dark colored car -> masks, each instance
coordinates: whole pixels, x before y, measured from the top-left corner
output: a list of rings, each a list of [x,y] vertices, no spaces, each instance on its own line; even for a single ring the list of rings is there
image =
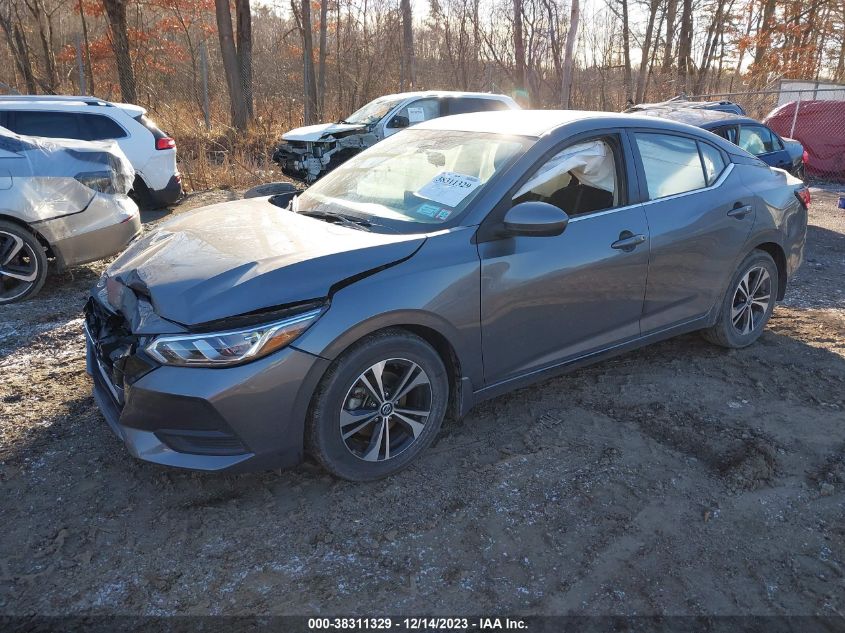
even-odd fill
[[[677,108],[724,112],[739,115],[746,115],[745,110],[738,104],[727,100],[709,101],[690,101],[683,97],[677,97],[660,103],[648,103],[633,105],[625,110],[626,113],[633,113],[646,110],[658,108]]]
[[[175,218],[134,243],[103,275],[86,307],[87,356],[97,404],[134,456],[157,463],[208,470],[269,468],[296,464],[307,450],[335,475],[353,480],[379,479],[406,466],[432,442],[445,416],[461,417],[476,403],[548,377],[665,338],[699,329],[716,344],[738,348],[755,342],[803,257],[809,197],[804,184],[707,131],[658,118],[568,111],[514,111],[443,117],[401,132],[349,160],[296,197],[256,198],[207,207]]]
[[[808,158],[803,146],[799,141],[781,137],[768,126],[749,117],[733,115],[728,113],[697,109],[671,108],[667,109],[656,108],[638,112],[639,114],[656,116],[700,127],[716,134],[737,145],[771,166],[786,170],[800,179],[805,180],[805,166]]]

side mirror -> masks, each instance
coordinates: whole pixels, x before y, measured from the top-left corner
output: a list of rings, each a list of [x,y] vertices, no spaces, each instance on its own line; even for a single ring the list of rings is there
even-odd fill
[[[389,127],[394,128],[405,128],[409,127],[410,123],[409,118],[405,116],[400,115],[396,115],[389,121]]]
[[[515,205],[505,215],[503,225],[503,234],[507,236],[534,236],[539,237],[560,235],[568,225],[569,217],[567,213],[561,209],[548,203],[536,201],[527,201]]]

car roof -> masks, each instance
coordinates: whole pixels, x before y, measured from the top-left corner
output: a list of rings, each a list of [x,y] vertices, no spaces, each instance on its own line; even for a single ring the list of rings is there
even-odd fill
[[[380,97],[377,99],[402,99],[424,97],[473,97],[490,99],[505,100],[511,101],[511,98],[506,95],[494,93],[458,91],[431,90],[425,91],[416,91],[391,94]]]
[[[629,114],[589,111],[567,110],[504,110],[500,111],[462,114],[433,119],[417,124],[414,129],[448,130],[487,133],[508,134],[538,138],[563,126],[579,121],[590,120],[594,121],[597,127],[611,127],[615,126],[630,127],[652,127],[687,132],[691,131],[689,125],[651,116],[642,116],[642,113]],[[656,120],[660,120],[660,125],[652,125]]]
[[[721,111],[696,108],[663,107],[659,106],[636,111],[636,115],[662,118],[680,122],[699,127],[711,127],[719,124],[760,123],[751,117]]]
[[[53,109],[60,108],[84,110],[94,107],[101,108],[116,108],[125,112],[132,117],[145,114],[147,109],[134,104],[111,102],[94,97],[88,96],[54,95],[1,95],[0,100],[0,109],[14,109],[18,108],[35,109]]]

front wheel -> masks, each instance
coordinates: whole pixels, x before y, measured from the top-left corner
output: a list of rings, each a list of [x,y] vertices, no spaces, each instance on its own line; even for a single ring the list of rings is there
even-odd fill
[[[745,258],[734,275],[723,300],[717,323],[713,327],[702,331],[703,336],[712,343],[729,348],[741,348],[753,344],[762,333],[774,309],[779,283],[779,275],[777,267],[771,256],[766,252],[755,250]]]
[[[406,467],[433,441],[440,427],[447,408],[449,385],[446,369],[437,352],[421,338],[398,328],[377,333],[357,343],[334,362],[322,380],[313,399],[306,426],[306,448],[325,468],[337,476],[354,481],[368,481],[386,477]]]

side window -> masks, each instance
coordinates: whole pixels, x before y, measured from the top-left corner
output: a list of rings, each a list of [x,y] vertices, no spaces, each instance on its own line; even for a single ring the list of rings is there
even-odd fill
[[[707,143],[699,142],[699,148],[701,155],[701,160],[704,168],[706,181],[708,186],[712,185],[719,177],[724,170],[726,166],[722,153],[718,149]]]
[[[488,99],[473,97],[457,97],[447,99],[447,113],[451,115],[478,112],[503,110],[508,109],[507,104],[495,99]]]
[[[712,132],[725,139],[732,143],[736,144],[736,127],[732,126],[727,126],[718,128],[712,130]]]
[[[624,204],[620,188],[618,142],[606,137],[576,143],[569,146],[543,162],[513,197],[513,204],[532,200],[550,203],[564,210],[572,217],[611,208]]]
[[[412,102],[398,111],[395,116],[406,117],[410,126],[414,124],[441,116],[440,109],[440,100],[437,98],[424,98]]]
[[[774,151],[772,136],[771,131],[763,126],[751,125],[743,125],[740,129],[738,145],[743,149],[756,156]]]
[[[56,138],[64,138],[86,140],[86,136],[81,132],[77,114],[69,112],[57,112],[20,110],[10,114],[9,121],[10,129],[18,134]]]
[[[91,114],[81,114],[83,129],[87,136],[87,140],[101,140],[123,138],[127,136],[125,130],[109,117],[103,115]]]
[[[635,133],[636,143],[641,157],[650,199],[657,199],[698,189],[706,186],[705,176],[696,141],[689,138],[659,133]]]

